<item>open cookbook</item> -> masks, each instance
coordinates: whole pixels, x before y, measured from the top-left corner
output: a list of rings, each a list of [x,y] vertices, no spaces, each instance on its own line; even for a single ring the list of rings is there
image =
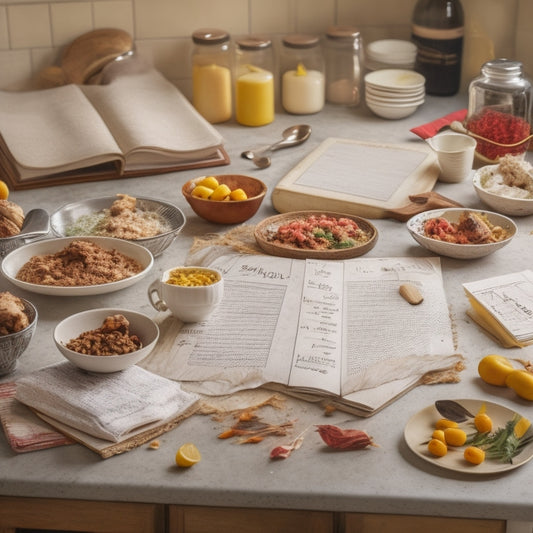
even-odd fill
[[[416,385],[430,372],[453,368],[462,358],[455,353],[450,317],[443,287],[439,258],[360,258],[343,261],[310,259],[298,260],[260,255],[229,254],[218,257],[209,265],[223,271],[225,286],[223,301],[206,322],[183,325],[170,345],[163,350],[156,350],[139,364],[145,368],[168,378],[180,381],[187,390],[207,395],[221,395],[262,386],[312,401],[326,400],[337,408],[363,416],[370,416]],[[420,305],[411,305],[399,295],[399,286],[407,282],[414,284],[425,298]]]
[[[142,72],[124,74],[103,85],[78,85],[72,84],[45,90],[21,92],[0,91],[0,168],[6,182],[14,189],[32,188],[57,184],[123,177],[142,176],[179,170],[222,165],[229,163],[221,135],[198,113],[176,87],[157,71],[151,68]]]

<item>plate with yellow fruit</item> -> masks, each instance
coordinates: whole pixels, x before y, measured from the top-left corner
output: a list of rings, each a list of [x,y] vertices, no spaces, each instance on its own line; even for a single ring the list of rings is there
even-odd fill
[[[232,174],[220,175],[200,176],[185,183],[182,188],[182,194],[196,214],[207,221],[219,224],[236,224],[244,222],[256,214],[267,192],[267,186],[260,180],[251,176]]]
[[[533,427],[529,419],[507,407],[488,401],[473,399],[461,399],[457,400],[441,400],[423,409],[410,418],[404,430],[404,437],[408,446],[417,456],[430,463],[449,470],[472,474],[492,474],[511,470],[523,465],[533,458]]]

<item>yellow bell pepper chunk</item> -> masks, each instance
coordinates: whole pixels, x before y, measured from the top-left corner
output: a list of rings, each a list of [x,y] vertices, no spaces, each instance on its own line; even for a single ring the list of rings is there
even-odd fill
[[[529,428],[531,424],[531,422],[527,419],[525,417],[521,417],[521,418],[517,423],[514,428],[514,433],[517,438],[521,438],[526,432]]]

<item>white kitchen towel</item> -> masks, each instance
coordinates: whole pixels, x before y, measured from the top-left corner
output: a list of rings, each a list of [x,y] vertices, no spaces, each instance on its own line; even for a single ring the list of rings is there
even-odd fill
[[[110,441],[117,442],[146,425],[161,422],[186,411],[199,399],[196,395],[182,390],[180,384],[152,373],[137,366],[132,367],[121,372],[102,374],[90,373],[82,370],[68,362],[64,362],[44,368],[17,380],[16,399],[41,413],[58,421],[96,437]]]

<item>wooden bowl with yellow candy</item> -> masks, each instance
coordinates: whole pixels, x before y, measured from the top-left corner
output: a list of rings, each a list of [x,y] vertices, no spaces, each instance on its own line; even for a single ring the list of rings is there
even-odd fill
[[[231,174],[219,175],[202,176],[189,181],[183,185],[182,192],[185,198],[197,215],[208,221],[220,224],[236,224],[244,222],[253,216],[259,208],[267,192],[267,186],[260,180],[251,176]]]

